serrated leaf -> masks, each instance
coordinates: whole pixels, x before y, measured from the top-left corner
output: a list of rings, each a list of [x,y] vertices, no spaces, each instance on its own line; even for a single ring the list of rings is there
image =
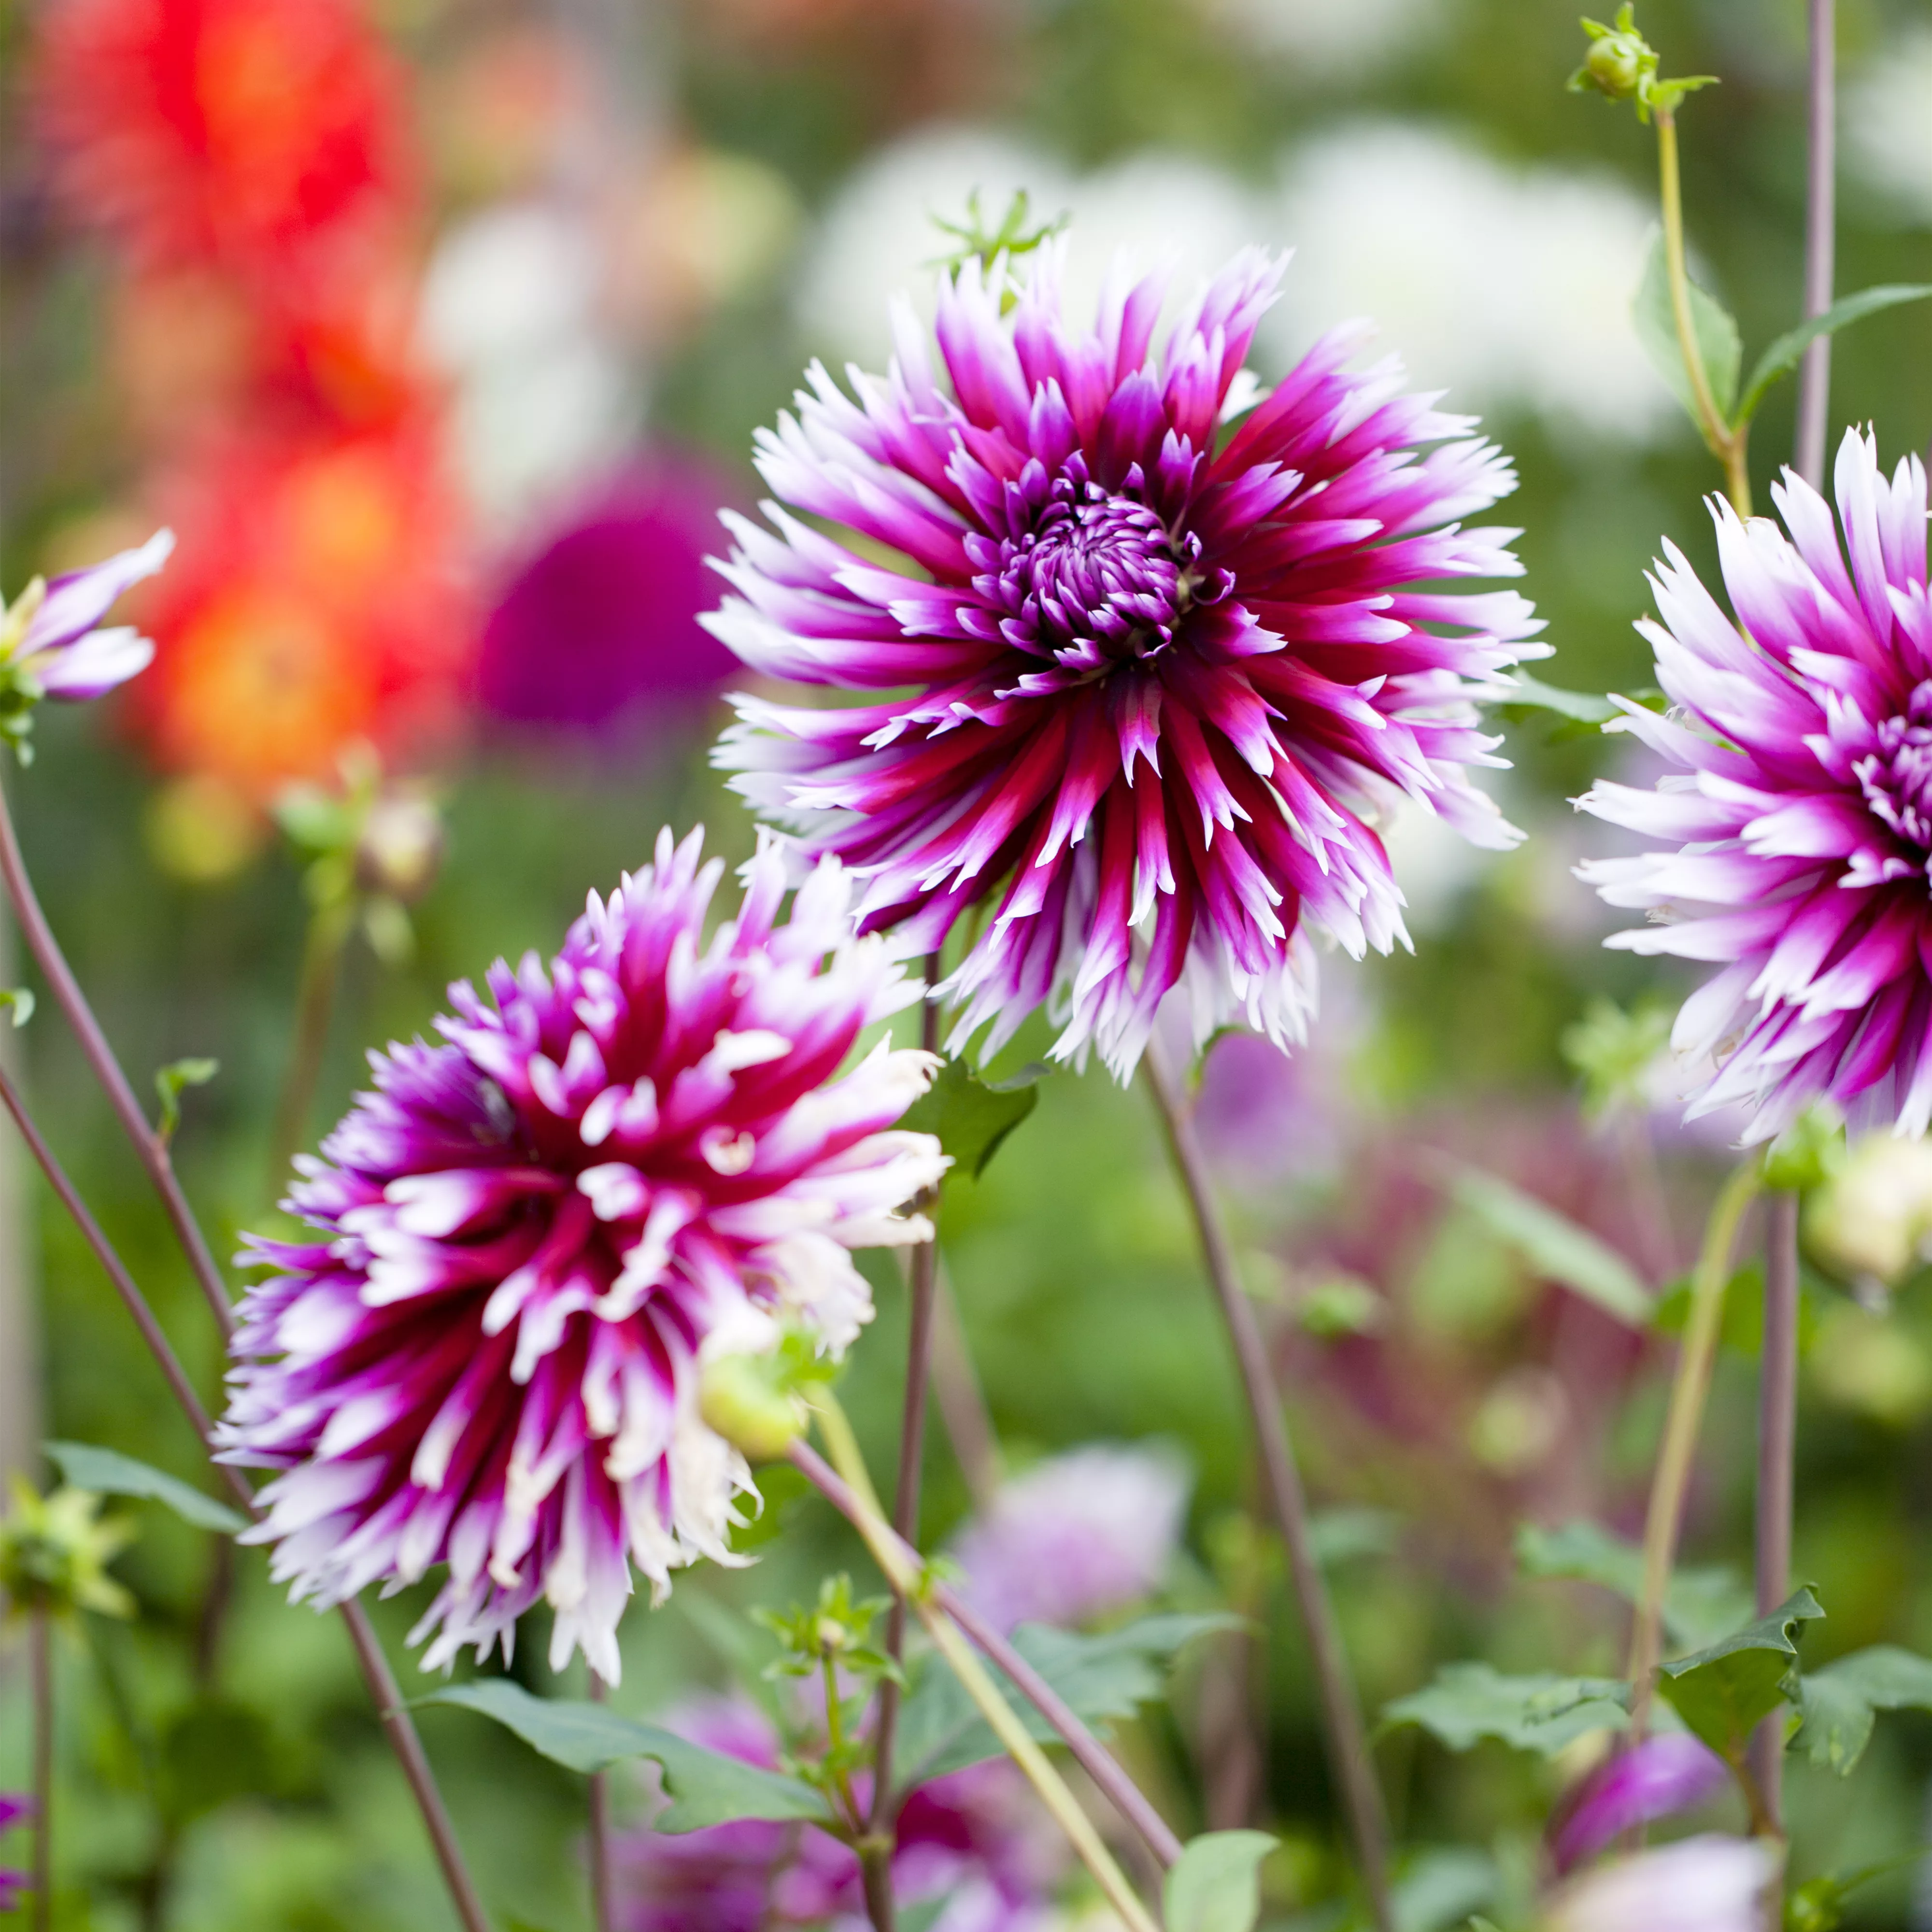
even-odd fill
[[[1932,1710],[1932,1660],[1896,1646],[1877,1646],[1847,1654],[1802,1678],[1800,1700],[1804,1718],[1793,1747],[1805,1750],[1812,1762],[1846,1774],[1856,1766],[1869,1738],[1876,1711],[1909,1708]]]
[[[1873,286],[1838,300],[1820,315],[1777,338],[1763,352],[1753,370],[1738,407],[1737,420],[1749,421],[1772,385],[1796,368],[1810,342],[1821,336],[1829,334],[1871,314],[1932,296],[1932,284],[1888,284]]]
[[[1494,1234],[1520,1253],[1536,1272],[1582,1296],[1618,1321],[1635,1328],[1648,1326],[1653,1313],[1652,1297],[1631,1265],[1592,1233],[1495,1174],[1458,1164],[1449,1169],[1449,1188],[1457,1202],[1481,1220]]]
[[[69,1485],[96,1493],[159,1501],[194,1526],[232,1534],[247,1528],[247,1520],[238,1512],[181,1480],[131,1457],[95,1445],[51,1440],[43,1446]]]
[[[206,1058],[186,1058],[158,1069],[154,1079],[160,1100],[160,1113],[156,1132],[163,1142],[169,1141],[180,1124],[180,1096],[187,1088],[205,1084],[214,1078],[220,1070],[218,1060]]]
[[[991,1083],[975,1074],[958,1058],[944,1061],[929,1090],[910,1107],[898,1124],[903,1129],[935,1134],[955,1164],[954,1172],[978,1179],[1006,1139],[1033,1111],[1038,1102],[1037,1083],[1048,1070],[1030,1066],[1006,1081]]]
[[[1577,723],[1600,724],[1620,715],[1617,706],[1606,697],[1552,686],[1527,672],[1519,670],[1508,674],[1510,688],[1506,693],[1484,700],[1504,706],[1549,710]]]
[[[31,989],[23,987],[16,988],[0,988],[0,1006],[10,1010],[12,1024],[16,1030],[23,1027],[31,1020],[36,1007],[36,997]]]
[[[1041,1625],[1023,1625],[1011,1638],[1016,1648],[1082,1720],[1090,1724],[1126,1718],[1162,1693],[1166,1665],[1185,1644],[1204,1634],[1241,1627],[1241,1618],[1225,1613],[1155,1615],[1096,1636],[1070,1633]],[[906,1789],[1001,1754],[1004,1748],[956,1679],[937,1655],[928,1654],[918,1669],[901,1711],[897,1738],[898,1774]],[[1035,1738],[1052,1742],[1058,1734],[990,1661],[988,1670]]]
[[[1658,1691],[1676,1708],[1692,1732],[1726,1759],[1735,1762],[1756,1723],[1796,1694],[1796,1637],[1807,1623],[1822,1618],[1825,1612],[1809,1588],[1801,1588],[1775,1611],[1700,1651],[1660,1666]]]
[[[1580,1520],[1552,1529],[1527,1524],[1518,1530],[1516,1555],[1522,1574],[1535,1577],[1572,1579],[1595,1583],[1634,1603],[1642,1594],[1643,1568],[1642,1551],[1594,1522]],[[1664,1606],[1664,1627],[1672,1644],[1697,1649],[1714,1642],[1749,1616],[1754,1605],[1751,1593],[1732,1571],[1719,1567],[1677,1571],[1672,1578]]]
[[[1654,234],[1632,310],[1638,337],[1648,358],[1695,422],[1698,418],[1692,388],[1680,346],[1671,302],[1663,236]],[[1742,354],[1741,338],[1736,322],[1720,303],[1691,280],[1688,290],[1693,329],[1710,390],[1720,413],[1728,420],[1736,393]]]
[[[1272,1834],[1250,1829],[1210,1832],[1190,1840],[1164,1877],[1162,1912],[1166,1932],[1251,1932],[1261,1911],[1260,1866],[1277,1846]]]
[[[538,1698],[508,1679],[491,1678],[448,1688],[412,1701],[420,1705],[448,1705],[478,1712],[502,1724],[551,1761],[585,1774],[642,1757],[658,1763],[671,1804],[653,1821],[653,1829],[678,1834],[738,1820],[826,1821],[828,1814],[819,1796],[801,1780],[706,1749],[663,1729],[623,1718],[604,1706],[585,1701]]]
[[[1630,1687],[1619,1680],[1548,1674],[1507,1676],[1482,1662],[1444,1665],[1430,1685],[1385,1706],[1382,1714],[1384,1726],[1412,1723],[1427,1730],[1454,1751],[1468,1750],[1484,1738],[1496,1738],[1514,1748],[1552,1756],[1586,1732],[1622,1726],[1627,1717]]]

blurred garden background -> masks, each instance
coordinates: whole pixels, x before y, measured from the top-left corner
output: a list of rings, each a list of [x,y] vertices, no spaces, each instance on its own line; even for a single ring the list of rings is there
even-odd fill
[[[722,506],[755,502],[751,440],[815,357],[882,368],[888,299],[904,288],[929,312],[938,217],[1067,217],[1077,292],[1122,248],[1185,284],[1250,242],[1295,252],[1261,344],[1264,382],[1335,321],[1372,315],[1381,346],[1478,414],[1519,467],[1504,517],[1556,653],[1540,674],[1580,692],[1650,682],[1643,572],[1668,531],[1701,568],[1718,477],[1629,319],[1654,212],[1654,153],[1627,112],[1565,92],[1580,37],[1570,0],[0,0],[0,585],[93,562],[165,522],[179,549],[130,610],[158,640],[157,665],[112,704],[41,715],[32,767],[6,776],[47,910],[144,1092],[149,1069],[204,1057],[220,1070],[184,1099],[177,1156],[224,1253],[268,1226],[290,1144],[310,1147],[358,1086],[363,1052],[427,1027],[451,979],[555,943],[587,890],[608,890],[667,822],[750,851],[751,821],[707,761],[734,666],[700,626]],[[1592,1231],[1666,1298],[1687,1266],[1726,1146],[1640,1077],[1683,983],[1666,963],[1604,952],[1616,916],[1570,875],[1614,838],[1567,800],[1620,756],[1545,712],[1505,713],[1504,810],[1531,835],[1509,854],[1478,854],[1420,820],[1396,824],[1414,956],[1328,960],[1314,1042],[1294,1060],[1231,1036],[1205,1068],[1200,1118],[1261,1299],[1371,1711],[1430,1678],[1438,1661],[1486,1656],[1512,1670],[1615,1670],[1624,1613],[1575,1582],[1524,1578],[1514,1551],[1522,1525],[1592,1519],[1634,1535],[1654,1453],[1669,1340],[1631,1332],[1552,1278],[1455,1178],[1472,1164]],[[1313,1694],[1277,1560],[1243,1531],[1254,1478],[1226,1345],[1146,1096],[1095,1069],[1046,1079],[1036,1111],[979,1179],[948,1189],[944,1262],[988,1418],[956,1388],[927,1462],[925,1540],[943,1544],[998,1468],[1097,1442],[1150,1444],[1185,1474],[1186,1502],[1155,1594],[1181,1607],[1233,1603],[1264,1630],[1191,1649],[1122,1750],[1177,1820],[1263,1822],[1283,1834],[1267,1874],[1270,1923],[1337,1924],[1342,1856]],[[234,1552],[158,1508],[118,1505],[137,1616],[92,1619],[61,1660],[58,1924],[102,1932],[419,1932],[454,1922],[338,1622],[289,1610],[256,1551]],[[1916,1148],[1810,1222],[1797,1569],[1828,1612],[1807,1661],[1864,1644],[1932,1645],[1932,1156]],[[1803,18],[1798,0],[1654,0],[1642,22],[1676,72],[1717,74],[1684,130],[1690,238],[1754,346],[1798,320],[1803,210]],[[195,1444],[95,1263],[0,1129],[0,1465],[39,1479],[52,1437],[118,1448],[206,1486]],[[1932,279],[1932,11],[1906,0],[1847,0],[1842,16],[1840,287]],[[1412,1892],[1416,1927],[1459,1925],[1527,1882],[1561,1767],[1499,1744],[1452,1758],[1413,1727],[1378,1747],[1400,1837],[1442,1849]],[[429,1711],[422,1727],[485,1889],[507,1924],[577,1932],[582,1785],[472,1714]],[[864,1567],[851,1540],[801,1484],[770,1477],[759,1562],[694,1571],[623,1629],[622,1708],[639,1714],[723,1681],[730,1662],[711,1606],[782,1604]],[[52,1006],[0,1045],[212,1402],[219,1347],[147,1190]],[[1876,1861],[1932,1831],[1932,1719],[1885,1729],[1850,1780],[1794,1763],[1795,1858],[1809,1869]],[[1686,1553],[1749,1571],[1754,1276],[1734,1299]],[[1887,464],[1932,438],[1932,318],[1906,306],[1840,339],[1832,421],[1874,420]],[[876,1468],[888,1468],[904,1355],[904,1290],[889,1256],[844,1386]],[[1904,1865],[1858,1893],[1854,1922],[1932,1927],[1932,1888]],[[0,1790],[26,1784],[28,1702],[0,1636]],[[289,1101],[298,1022],[337,972],[311,1094]],[[1789,452],[1791,392],[1767,405],[1754,441],[1760,493]],[[408,1689],[402,1637],[430,1586],[378,1607]],[[536,1641],[513,1668],[553,1688]]]

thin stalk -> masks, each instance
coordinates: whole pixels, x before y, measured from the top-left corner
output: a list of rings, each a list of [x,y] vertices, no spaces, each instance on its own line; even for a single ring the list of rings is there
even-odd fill
[[[1041,1714],[1092,1781],[1139,1834],[1162,1868],[1175,1863],[1183,1849],[1179,1840],[1124,1770],[1078,1716],[1011,1646],[948,1586],[936,1580],[928,1590],[932,1603],[956,1624]],[[792,1462],[848,1520],[858,1523],[861,1507],[851,1490],[802,1440],[794,1442],[788,1454]],[[904,1565],[916,1574],[918,1554],[894,1538]]]
[[[45,1609],[36,1608],[30,1620],[29,1639],[34,1735],[32,1748],[32,1796],[34,1808],[31,1879],[32,1902],[32,1932],[50,1932],[53,1920],[52,1828],[55,1754],[53,1659],[51,1617]]]
[[[384,1654],[359,1603],[352,1600],[339,1606],[381,1722],[418,1804],[436,1856],[466,1932],[489,1932],[488,1923],[467,1870],[434,1775]],[[148,1303],[28,1114],[16,1086],[0,1070],[0,1096],[55,1192],[115,1286],[210,1459],[214,1455],[213,1424]],[[260,1514],[254,1492],[238,1468],[217,1462],[214,1466],[244,1510],[254,1519]]]
[[[226,1288],[191,1208],[175,1173],[166,1144],[151,1126],[63,953],[38,902],[25,865],[3,786],[0,786],[0,873],[28,948],[74,1031],[90,1066],[161,1200],[166,1214],[225,1340],[232,1334],[234,1320]]]
[[[599,1770],[588,1775],[588,1798],[590,1883],[594,1932],[611,1932],[613,1899],[609,1796],[607,1774]],[[600,1704],[607,1700],[607,1685],[594,1669],[589,1672],[590,1700]]]
[[[910,1260],[908,1356],[892,1526],[900,1539],[916,1547],[930,1375],[938,1260],[935,1237],[914,1250]],[[890,1870],[896,1822],[892,1786],[892,1758],[900,1698],[898,1683],[889,1676],[880,1682],[874,1736],[874,1780],[867,1846],[861,1852],[868,1911],[875,1932],[895,1932]],[[924,962],[926,992],[921,1012],[921,1046],[928,1054],[938,1051],[939,1016],[934,988],[944,969],[936,953]],[[902,1660],[906,1613],[904,1598],[896,1595],[888,1614],[885,1652],[896,1664]],[[936,1216],[939,1193],[936,1187],[923,1192],[917,1205],[928,1216]]]
[[[303,1144],[325,1058],[343,951],[352,923],[353,902],[346,897],[316,907],[309,922],[298,989],[290,1059],[278,1099],[272,1142],[271,1186],[278,1191],[286,1177],[293,1155]]]
[[[1747,458],[1749,424],[1727,423],[1712,392],[1694,326],[1685,254],[1678,152],[1674,112],[1661,108],[1655,114],[1659,151],[1660,188],[1666,272],[1673,321],[1693,396],[1697,420],[1708,447],[1725,468],[1727,494],[1740,517],[1750,516],[1751,501]]]
[[[1331,1600],[1312,1547],[1306,1500],[1263,1338],[1238,1275],[1232,1245],[1220,1211],[1192,1120],[1156,1039],[1150,1040],[1142,1060],[1178,1172],[1192,1209],[1208,1270],[1237,1358],[1276,1527],[1287,1549],[1292,1579],[1318,1685],[1330,1763],[1338,1786],[1371,1912],[1378,1932],[1395,1932],[1389,1885],[1389,1830],[1383,1797],[1375,1777],[1366,1730]]]
[[[1740,1166],[1727,1179],[1712,1211],[1693,1277],[1689,1315],[1674,1376],[1662,1443],[1652,1483],[1646,1524],[1642,1591],[1634,1622],[1628,1672],[1634,1688],[1630,1732],[1634,1742],[1646,1735],[1653,1690],[1652,1680],[1660,1655],[1662,1610],[1681,1532],[1683,1512],[1718,1342],[1730,1258],[1742,1218],[1761,1185],[1760,1164],[1754,1158]]]
[[[1808,320],[1822,313],[1831,304],[1834,280],[1835,121],[1834,106],[1835,0],[1809,0],[1808,168],[1804,278],[1804,314]],[[1806,347],[1799,370],[1795,467],[1815,488],[1822,484],[1826,451],[1832,344],[1829,334],[1820,334]]]
[[[1793,1511],[1798,1294],[1798,1197],[1782,1190],[1771,1196],[1766,1213],[1764,1332],[1761,1360],[1756,1519],[1756,1592],[1760,1615],[1768,1615],[1784,1601],[1790,1592]],[[1783,1708],[1763,1720],[1751,1740],[1750,1762],[1769,1829],[1782,1836],[1781,1774],[1785,1743]]]
[[[1114,1860],[1076,1797],[1002,1696],[953,1619],[928,1598],[918,1558],[892,1529],[879,1508],[848,1424],[830,1396],[820,1397],[820,1426],[854,1507],[851,1519],[898,1597],[910,1603],[943,1658],[1006,1751],[1027,1777],[1130,1932],[1160,1932],[1158,1925]]]

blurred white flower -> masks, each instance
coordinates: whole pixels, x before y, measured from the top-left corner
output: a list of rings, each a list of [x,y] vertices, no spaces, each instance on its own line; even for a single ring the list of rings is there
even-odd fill
[[[1778,1854],[1766,1842],[1706,1834],[1617,1861],[1569,1882],[1556,1896],[1543,1923],[1546,1932],[1760,1932],[1764,1922],[1763,1893],[1778,1865]]]
[[[457,441],[464,476],[481,515],[500,530],[514,525],[616,456],[627,442],[637,414],[632,371],[602,320],[603,255],[596,230],[566,206],[536,200],[502,204],[461,221],[440,238],[425,277],[422,322],[427,350],[454,383]]]
[[[1035,222],[1070,214],[1065,284],[1071,312],[1090,310],[1117,253],[1142,270],[1167,268],[1172,276],[1170,303],[1178,304],[1244,246],[1271,238],[1264,203],[1227,172],[1200,159],[1157,151],[1141,152],[1094,174],[1078,177],[1047,153],[989,130],[946,126],[922,130],[877,152],[844,184],[826,213],[797,286],[794,314],[810,347],[835,361],[882,368],[890,350],[887,303],[894,294],[908,293],[923,319],[932,320],[936,262],[955,244],[934,218],[960,220],[975,190],[987,222],[996,225],[1017,190],[1027,192]]]
[[[1262,54],[1289,64],[1305,82],[1358,82],[1394,66],[1438,40],[1450,16],[1457,10],[1450,0],[1196,0],[1208,23]]]
[[[1932,1240],[1932,1141],[1899,1139],[1887,1131],[1855,1138],[1842,1164],[1806,1202],[1805,1240],[1815,1255],[1840,1274],[1851,1278],[1871,1277],[1887,1286],[1895,1286],[1916,1262],[1924,1258]]]
[[[1377,120],[1346,124],[1286,155],[1274,234],[1298,251],[1267,336],[1283,363],[1338,320],[1366,315],[1378,325],[1378,346],[1396,351],[1419,380],[1447,387],[1447,406],[1483,413],[1534,410],[1558,433],[1642,442],[1672,428],[1681,412],[1644,357],[1630,317],[1652,220],[1646,202],[1620,182],[1606,176],[1544,167],[1522,170],[1503,165],[1455,133]]]
[[[1921,22],[1892,40],[1848,88],[1844,110],[1844,157],[1850,172],[1919,223],[1932,224],[1932,26]]]

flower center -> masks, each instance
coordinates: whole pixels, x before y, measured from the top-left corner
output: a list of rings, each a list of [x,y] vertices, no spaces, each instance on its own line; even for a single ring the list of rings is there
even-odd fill
[[[1878,749],[1854,764],[1853,770],[1870,811],[1901,839],[1926,854],[1932,854],[1932,680],[1914,689],[1904,712],[1884,721],[1876,729]]]
[[[1174,534],[1136,493],[1138,470],[1122,490],[1110,491],[1090,480],[1077,456],[1042,489],[1013,486],[1009,512],[1010,536],[986,547],[982,563],[992,566],[974,586],[1005,613],[998,627],[1008,643],[1034,654],[1052,656],[1064,668],[1094,677],[1124,662],[1156,657],[1172,643],[1181,620],[1194,604],[1216,602],[1232,585],[1228,573],[1200,569],[1200,539],[1190,532]]]

